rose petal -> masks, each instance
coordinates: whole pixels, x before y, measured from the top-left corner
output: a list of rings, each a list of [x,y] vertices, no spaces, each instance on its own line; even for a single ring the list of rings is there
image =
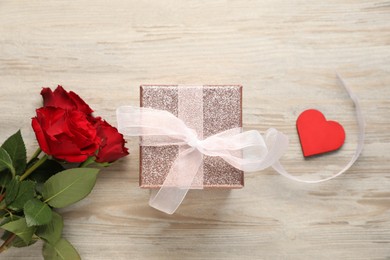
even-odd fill
[[[44,107],[51,107],[60,108],[68,110],[78,110],[86,114],[91,114],[93,111],[76,93],[72,92],[67,92],[62,86],[58,85],[54,92],[49,88],[43,88],[41,92],[43,99]]]
[[[68,95],[73,101],[76,105],[78,110],[84,112],[86,114],[91,114],[93,111],[78,95],[72,91],[70,91]]]
[[[128,149],[124,146],[125,142],[123,135],[119,133],[117,129],[106,122],[106,121],[101,120],[97,122],[98,135],[102,140],[102,141],[97,157],[96,162],[112,162],[117,160],[129,154]]]
[[[48,143],[47,143],[45,135],[41,126],[39,123],[37,118],[36,117],[32,119],[32,127],[35,133],[37,140],[42,151],[43,151],[47,154],[51,154]]]

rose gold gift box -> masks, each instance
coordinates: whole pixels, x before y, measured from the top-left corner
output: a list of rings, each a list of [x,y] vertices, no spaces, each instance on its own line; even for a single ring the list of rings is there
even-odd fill
[[[242,127],[242,86],[236,85],[204,85],[203,87],[203,139],[207,137],[232,128]],[[157,188],[161,187],[171,167],[179,152],[178,146],[140,146],[140,187],[145,188]],[[244,184],[244,180],[243,171],[237,169],[227,163],[222,159],[218,157],[203,156],[203,188],[242,188]],[[146,107],[168,111],[178,117],[178,85],[141,85],[140,90],[140,102],[141,107]]]

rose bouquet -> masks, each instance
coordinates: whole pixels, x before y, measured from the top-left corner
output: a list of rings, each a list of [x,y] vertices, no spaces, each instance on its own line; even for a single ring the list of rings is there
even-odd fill
[[[62,208],[73,204],[86,197],[94,187],[99,169],[103,166],[108,166],[113,162],[128,154],[123,137],[115,128],[101,118],[92,115],[93,110],[76,93],[66,91],[60,85],[54,91],[45,87],[41,92],[43,99],[43,107],[36,110],[36,116],[32,120],[32,127],[35,133],[39,147],[28,161],[25,146],[20,130],[6,140],[0,148],[0,227],[3,231],[2,238],[3,242],[0,246],[0,253],[10,247],[23,247],[31,245],[40,239],[44,242],[42,253],[45,259],[80,259],[79,255],[73,246],[62,236],[63,220],[60,214],[55,211],[56,208]]]

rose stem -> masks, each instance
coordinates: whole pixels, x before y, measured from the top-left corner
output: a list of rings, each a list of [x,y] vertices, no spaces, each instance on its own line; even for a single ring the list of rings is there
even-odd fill
[[[26,172],[20,177],[20,181],[24,180],[26,178],[35,170],[41,165],[49,158],[47,157],[49,156],[45,155],[43,157],[39,159],[36,163],[26,170]]]
[[[30,160],[29,160],[27,164],[31,163],[34,159],[38,157],[42,151],[39,146],[36,151],[34,153]]]
[[[0,253],[6,250],[10,244],[11,244],[16,237],[16,236],[17,235],[13,234],[9,236],[3,243],[0,247]]]
[[[94,156],[90,156],[92,157],[89,157],[83,162],[78,166],[81,168],[85,167],[95,162],[96,157]]]

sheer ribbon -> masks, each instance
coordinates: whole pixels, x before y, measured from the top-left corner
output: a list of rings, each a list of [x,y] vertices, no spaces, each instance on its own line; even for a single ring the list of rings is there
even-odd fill
[[[339,172],[327,178],[316,180],[305,180],[292,175],[283,168],[279,161],[280,157],[284,154],[288,146],[288,137],[275,129],[271,128],[266,132],[264,137],[257,131],[253,130],[242,132],[242,128],[234,128],[203,139],[199,135],[195,130],[187,126],[183,120],[166,111],[140,107],[122,106],[117,109],[118,131],[127,136],[142,136],[142,146],[156,146],[177,145],[181,148],[179,154],[175,160],[161,188],[151,194],[149,205],[168,214],[174,213],[193,184],[195,176],[202,170],[203,155],[220,157],[235,168],[248,172],[255,172],[271,166],[280,174],[292,180],[308,183],[318,183],[335,178],[350,168],[357,159],[362,151],[364,140],[364,121],[358,100],[341,78],[337,75],[342,85],[346,90],[354,103],[359,129],[359,135],[358,144],[354,155],[348,164]],[[198,122],[192,122],[195,126]]]
[[[241,132],[241,128],[234,128],[209,137],[201,141],[193,129],[188,128],[183,121],[167,111],[136,107],[126,106],[122,106],[117,109],[118,125],[119,131],[127,136],[140,136],[145,137],[142,142],[142,146],[154,146],[177,145],[183,148],[174,162],[162,186],[157,192],[153,191],[149,202],[150,206],[167,213],[172,214],[181,203],[190,188],[194,178],[198,171],[203,161],[203,155],[212,156],[218,156],[236,168],[248,172],[259,171],[272,165],[280,158],[287,148],[288,144],[288,137],[274,129],[270,129],[266,132],[265,139],[261,136],[259,132],[254,130]]]
[[[337,72],[336,74],[340,84],[346,91],[353,102],[355,107],[355,112],[358,125],[359,132],[358,136],[358,140],[354,155],[352,157],[348,163],[338,172],[328,177],[316,180],[312,180],[302,179],[290,174],[288,171],[286,171],[279,161],[275,162],[272,166],[278,173],[292,180],[304,183],[318,183],[327,181],[335,178],[339,176],[348,170],[355,162],[358,158],[363,149],[365,136],[365,121],[363,115],[361,111],[360,103],[358,98],[351,90],[342,78]]]

